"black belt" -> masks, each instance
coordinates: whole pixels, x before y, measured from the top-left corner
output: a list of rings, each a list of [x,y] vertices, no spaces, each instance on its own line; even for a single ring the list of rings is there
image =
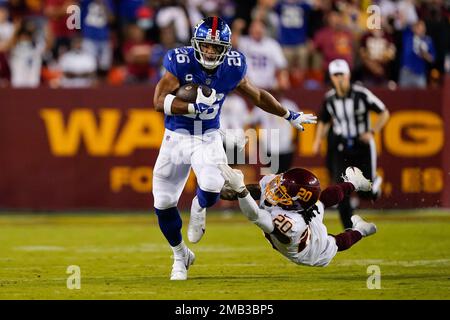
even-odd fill
[[[359,139],[359,137],[352,138],[348,138],[341,136],[335,136],[336,141],[336,145],[342,145],[343,148],[348,149],[352,149],[353,147],[362,145],[362,143]]]

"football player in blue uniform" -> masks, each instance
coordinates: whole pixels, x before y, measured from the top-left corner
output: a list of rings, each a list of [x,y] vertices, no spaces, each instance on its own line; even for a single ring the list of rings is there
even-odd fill
[[[231,32],[229,26],[219,17],[208,17],[200,22],[195,28],[190,47],[177,48],[169,51],[165,56],[163,64],[167,71],[156,86],[154,98],[155,109],[165,114],[165,131],[159,154],[154,168],[153,183],[154,206],[160,228],[172,248],[174,255],[174,262],[172,267],[171,280],[187,280],[187,270],[194,261],[195,255],[183,242],[181,232],[182,222],[177,206],[178,201],[189,175],[191,166],[196,176],[198,185],[196,196],[192,202],[190,219],[188,229],[188,239],[193,243],[198,242],[204,233],[206,210],[218,201],[224,180],[217,165],[228,162],[222,143],[222,137],[218,130],[221,107],[228,93],[235,91],[250,99],[253,104],[270,113],[283,117],[298,129],[304,130],[302,123],[316,123],[316,116],[291,111],[282,106],[271,94],[252,85],[246,77],[246,59],[241,53],[231,48]],[[190,83],[208,86],[213,90],[207,98],[199,86],[195,103],[188,103],[176,97],[173,93],[181,86]]]

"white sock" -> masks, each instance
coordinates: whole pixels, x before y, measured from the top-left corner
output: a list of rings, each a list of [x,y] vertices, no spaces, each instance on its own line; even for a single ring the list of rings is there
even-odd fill
[[[183,239],[180,244],[174,247],[171,246],[172,249],[174,254],[174,257],[184,257],[186,255],[187,251],[187,247],[184,242]]]

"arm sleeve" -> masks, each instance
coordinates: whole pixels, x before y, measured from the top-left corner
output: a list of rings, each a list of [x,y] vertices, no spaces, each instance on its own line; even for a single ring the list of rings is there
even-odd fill
[[[366,102],[369,110],[375,111],[376,113],[380,113],[386,110],[385,104],[369,90],[368,89],[364,89],[364,92],[366,96]]]
[[[267,211],[259,208],[255,201],[252,197],[250,193],[246,196],[238,199],[240,208],[241,210],[247,218],[265,232],[270,234],[274,229],[274,227],[270,213]]]
[[[319,120],[324,123],[329,123],[331,120],[331,115],[328,110],[327,107],[327,100],[323,100],[325,101],[323,102],[319,116]]]
[[[344,182],[339,184],[333,185],[327,188],[321,192],[319,200],[322,202],[325,208],[333,206],[341,202],[344,198],[352,193],[355,189],[352,183],[348,182]]]

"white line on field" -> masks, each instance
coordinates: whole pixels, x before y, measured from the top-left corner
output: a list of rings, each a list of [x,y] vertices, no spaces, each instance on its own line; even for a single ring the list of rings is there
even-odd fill
[[[15,247],[12,249],[19,251],[64,251],[65,249],[64,247],[58,246],[51,246],[39,245],[35,245],[33,246],[21,246]]]
[[[19,251],[37,252],[42,251],[42,252],[57,251],[69,251],[77,253],[123,253],[146,252],[171,252],[168,245],[158,244],[150,244],[146,243],[144,244],[125,246],[85,246],[73,247],[51,246],[40,245],[28,246],[23,246],[13,247],[14,250]],[[237,248],[233,247],[211,245],[211,246],[205,245],[207,246],[200,247],[195,250],[197,252],[214,252],[218,253],[235,252],[253,252],[261,249],[261,247],[253,246],[246,246]]]
[[[374,259],[351,259],[347,260],[338,260],[331,263],[332,264],[342,266],[352,266],[356,265],[361,266],[373,265],[388,266],[401,266],[406,267],[425,266],[430,265],[428,266],[449,265],[450,263],[450,259],[441,259],[419,260],[396,260]]]
[[[132,294],[153,294],[151,295],[157,294],[157,292],[151,291],[127,291],[123,290],[125,291],[114,291],[100,292],[96,292],[96,294],[103,295],[112,295],[116,294],[118,295],[122,295],[127,294],[125,295]]]

